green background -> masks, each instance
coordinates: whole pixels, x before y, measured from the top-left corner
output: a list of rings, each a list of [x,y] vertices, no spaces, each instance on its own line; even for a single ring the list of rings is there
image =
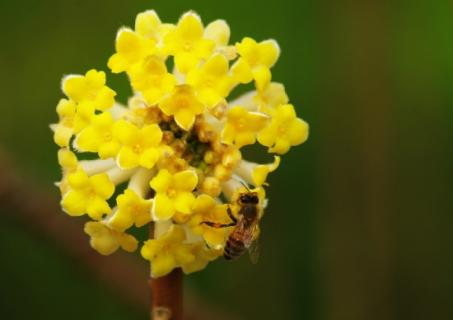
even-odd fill
[[[58,195],[52,183],[61,177],[48,124],[56,121],[55,106],[61,96],[60,81],[63,74],[82,73],[93,67],[107,71],[106,62],[112,52],[116,30],[123,25],[132,26],[136,13],[155,8],[163,21],[175,22],[183,12],[194,8],[206,23],[220,17],[229,22],[233,42],[250,35],[259,40],[275,37],[283,51],[273,71],[274,80],[284,83],[299,115],[311,124],[311,136],[307,143],[290,151],[278,171],[271,177],[270,202],[262,227],[260,263],[252,266],[245,257],[236,263],[215,262],[205,270],[186,278],[187,287],[206,303],[235,319],[452,319],[453,269],[453,195],[453,156],[451,144],[453,121],[453,4],[449,1],[291,0],[269,1],[132,1],[18,0],[0,2],[0,146],[23,177],[23,183],[51,193],[56,202]],[[147,319],[145,306],[130,301],[91,274],[77,259],[73,259],[54,238],[39,233],[8,206],[9,199],[0,197],[0,311],[4,319]],[[119,99],[124,102],[130,92],[125,78],[108,74],[108,84],[119,93]]]

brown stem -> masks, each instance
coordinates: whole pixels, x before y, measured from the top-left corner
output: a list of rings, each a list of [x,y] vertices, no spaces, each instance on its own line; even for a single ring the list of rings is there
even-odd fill
[[[183,320],[183,277],[181,269],[179,268],[173,270],[170,274],[156,279],[151,278],[149,282],[151,293],[151,300],[152,304],[151,309],[151,320]]]
[[[151,320],[183,320],[183,275],[181,269],[177,268],[167,275],[162,277],[149,279],[149,285],[151,296]],[[150,238],[154,238],[154,224],[150,223],[149,234]]]

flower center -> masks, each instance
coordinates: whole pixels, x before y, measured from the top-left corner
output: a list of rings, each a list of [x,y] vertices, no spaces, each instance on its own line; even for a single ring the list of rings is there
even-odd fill
[[[139,215],[140,211],[140,206],[138,204],[134,204],[132,205],[131,206],[131,213],[134,217],[135,216]]]
[[[156,87],[160,87],[161,82],[161,78],[159,77],[153,77],[152,81],[151,79],[152,86]]]
[[[95,198],[96,198],[97,195],[94,189],[91,188],[88,192],[88,198],[92,200]]]
[[[185,41],[183,45],[183,50],[186,51],[191,51],[192,47],[192,43],[189,41]]]
[[[286,134],[287,128],[284,126],[280,126],[278,129],[278,134],[280,135],[284,135]]]
[[[175,189],[174,188],[170,188],[167,190],[167,194],[170,198],[176,196],[176,192],[177,193]]]
[[[137,144],[133,146],[133,151],[138,154],[142,152],[142,146],[141,148],[140,144]]]
[[[190,103],[188,99],[186,98],[180,98],[176,100],[176,104],[179,108],[183,108],[186,109],[190,107]]]
[[[210,87],[210,88],[214,86],[214,83],[212,79],[206,79],[204,82],[204,86],[206,87]]]
[[[237,128],[240,130],[244,129],[246,125],[245,121],[246,120],[242,118],[238,120],[237,123]]]
[[[97,95],[97,90],[98,92],[97,88],[95,89],[89,90],[87,94],[88,99],[91,100],[95,100]]]

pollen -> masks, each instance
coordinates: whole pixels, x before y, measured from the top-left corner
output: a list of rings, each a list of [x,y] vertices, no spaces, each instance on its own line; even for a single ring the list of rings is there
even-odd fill
[[[282,162],[280,156],[308,139],[309,125],[297,115],[283,84],[273,80],[272,71],[280,55],[280,47],[274,39],[256,40],[246,36],[236,43],[230,43],[231,29],[225,20],[216,20],[206,24],[193,10],[186,13],[175,23],[162,22],[155,11],[149,10],[136,15],[134,27],[120,27],[107,65],[111,72],[127,77],[133,93],[125,105],[115,100],[116,92],[108,86],[106,71],[92,69],[81,75],[66,75],[62,81],[63,96],[56,105],[57,121],[51,125],[54,141],[59,146],[58,162],[62,169],[62,179],[56,184],[61,191],[61,207],[69,216],[85,216],[89,219],[84,228],[93,249],[104,255],[109,255],[120,249],[130,252],[140,249],[141,256],[151,263],[151,277],[162,277],[178,267],[186,273],[199,271],[224,254],[228,239],[242,220],[239,197],[246,192],[254,192],[258,198],[255,209],[258,217],[255,230],[246,231],[256,239],[259,233],[259,223],[268,201],[264,189],[269,187],[268,176],[277,171]],[[274,158],[266,163],[257,163],[245,156],[244,147],[260,143],[262,152],[274,154]],[[154,237],[134,238],[135,228],[148,228],[153,226]],[[241,92],[244,83],[255,87],[239,97],[234,92]]]

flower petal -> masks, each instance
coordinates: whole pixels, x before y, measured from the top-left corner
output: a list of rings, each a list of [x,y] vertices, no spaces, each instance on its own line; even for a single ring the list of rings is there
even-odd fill
[[[94,220],[100,220],[104,214],[109,214],[111,211],[111,209],[106,201],[100,197],[95,197],[90,199],[87,203],[87,214]]]
[[[180,192],[174,197],[173,201],[173,205],[176,210],[176,211],[180,212],[184,214],[190,214],[192,210],[194,202],[195,202],[195,196],[190,192]]]
[[[140,132],[138,128],[134,125],[127,121],[123,120],[118,120],[113,126],[113,134],[115,138],[119,140],[122,144],[129,146],[132,146],[137,143],[140,135]]]
[[[190,191],[194,190],[198,183],[198,177],[195,171],[191,170],[186,170],[176,173],[173,177],[173,185],[175,189],[182,191]]]
[[[131,235],[127,234],[123,234],[121,235],[120,235],[118,240],[120,245],[122,249],[128,252],[132,252],[136,251],[138,246],[138,242],[136,238]]]
[[[131,169],[137,167],[139,164],[139,155],[134,152],[131,148],[127,147],[122,147],[119,153],[117,158],[118,166],[122,169]]]
[[[97,174],[90,177],[89,180],[94,192],[103,199],[107,199],[111,197],[114,193],[115,187],[112,181],[111,181],[106,173],[100,173],[102,174]]]
[[[161,169],[157,175],[150,181],[150,185],[156,193],[165,193],[172,183],[173,182],[173,178],[169,171],[165,169]]]
[[[160,152],[159,148],[148,148],[140,155],[139,162],[140,166],[149,169],[153,168],[155,164],[158,160],[160,156]]]
[[[224,245],[225,239],[225,234],[224,229],[209,228],[205,228],[205,230],[203,234],[203,237],[210,247],[214,248],[215,249],[219,249]]]
[[[287,133],[288,138],[291,145],[293,146],[298,145],[306,141],[308,137],[309,129],[309,127],[307,123],[301,119],[300,118],[296,118],[291,124],[288,128]]]
[[[71,190],[63,196],[61,203],[62,206],[65,212],[72,216],[80,216],[84,214],[85,214],[87,203],[87,199],[86,195],[78,191]]]
[[[143,147],[154,147],[159,145],[162,139],[163,134],[161,130],[158,125],[154,124],[153,124],[143,127],[140,131],[142,138]]]
[[[172,254],[166,253],[161,253],[152,260],[151,267],[151,277],[156,278],[164,276],[171,272],[173,269],[177,267],[175,259]]]
[[[175,113],[175,120],[178,125],[179,126],[183,129],[187,131],[193,126],[195,119],[195,115],[191,110],[183,109],[182,109]]]
[[[155,197],[153,201],[152,212],[153,219],[154,221],[165,220],[169,219],[174,215],[175,211],[174,205],[172,200],[166,195],[164,194],[158,193]]]

